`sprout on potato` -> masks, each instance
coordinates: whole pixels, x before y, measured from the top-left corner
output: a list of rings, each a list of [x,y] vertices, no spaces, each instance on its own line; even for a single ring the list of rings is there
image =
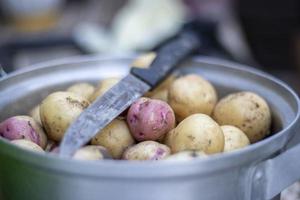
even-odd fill
[[[159,100],[155,100],[147,98],[141,98],[134,102],[131,106],[128,112],[127,117],[127,122],[134,138],[138,141],[153,140],[157,140],[172,129],[174,128],[175,124],[175,118],[174,113],[170,106],[166,102]]]
[[[190,74],[177,79],[170,85],[168,95],[168,102],[175,112],[176,118],[178,121],[182,121],[185,118],[193,114],[200,113],[211,115],[214,107],[217,101],[217,95],[215,90],[213,86],[207,81],[199,76],[200,75]]]
[[[115,119],[108,125],[97,134],[90,142],[94,145],[100,145],[106,148],[112,156],[113,158],[118,159],[121,157],[125,149],[130,146],[134,144],[134,140],[125,121],[117,118],[118,119]]]
[[[249,145],[250,143],[249,139],[248,138],[245,133],[240,130],[239,128],[233,126],[227,125],[223,125],[225,126],[221,126],[221,128],[224,134],[225,142],[224,148],[224,152],[227,152],[242,148]]]
[[[42,102],[40,106],[40,115],[43,126],[46,130],[47,134],[50,139],[59,142],[63,137],[65,132],[69,126],[90,103],[84,98],[78,95],[71,92],[55,92],[46,97]]]
[[[16,116],[9,118],[4,121],[0,123],[0,136],[5,138],[9,140],[25,139],[31,141],[35,143],[43,148],[45,148],[47,143],[47,138],[40,124],[33,119],[32,117],[26,116]]]
[[[224,147],[224,135],[220,127],[212,118],[207,115],[203,114],[194,114],[181,121],[178,125],[174,130],[172,138],[170,142],[170,146],[173,153],[178,153],[176,152],[187,150],[202,151],[208,154],[218,153],[223,151]]]
[[[160,160],[165,158],[170,155],[170,150],[167,146],[154,141],[145,141],[140,143],[139,143],[129,148],[125,151],[123,155],[123,159],[128,160]]]
[[[226,96],[219,101],[214,110],[213,117],[220,125],[232,125],[237,127],[243,131],[248,137],[251,143],[257,142],[263,138],[270,133],[271,117],[271,113],[269,107],[267,103],[263,98],[256,94],[251,92],[238,92]]]

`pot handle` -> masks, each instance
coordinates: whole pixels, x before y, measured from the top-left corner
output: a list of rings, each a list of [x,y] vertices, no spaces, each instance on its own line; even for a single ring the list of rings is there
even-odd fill
[[[265,161],[257,165],[254,172],[253,177],[252,186],[251,199],[255,200],[257,199],[261,200],[262,199],[272,199],[277,195],[283,190],[295,182],[300,179],[300,144],[293,147],[273,158]]]

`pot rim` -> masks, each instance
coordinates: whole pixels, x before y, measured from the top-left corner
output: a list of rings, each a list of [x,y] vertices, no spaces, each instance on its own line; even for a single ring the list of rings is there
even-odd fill
[[[42,170],[53,171],[60,174],[69,175],[88,176],[94,178],[103,178],[107,177],[124,178],[147,178],[151,179],[156,178],[176,178],[189,175],[193,177],[197,174],[203,174],[207,175],[217,170],[224,170],[247,164],[255,164],[260,161],[256,157],[256,151],[265,151],[269,156],[285,146],[289,138],[283,138],[287,132],[295,130],[300,117],[300,102],[296,93],[284,82],[266,73],[248,66],[221,59],[202,56],[193,57],[194,61],[203,63],[219,65],[236,70],[244,71],[267,79],[279,85],[290,93],[297,103],[297,112],[293,121],[284,128],[275,134],[263,140],[236,151],[225,153],[221,153],[202,158],[198,158],[187,161],[141,161],[105,160],[98,162],[79,161],[68,158],[62,158],[56,155],[48,154],[43,154],[24,150],[9,143],[8,141],[0,140],[1,151],[13,157],[16,161],[29,163],[32,167]],[[34,65],[28,68],[13,72],[0,80],[0,82],[24,73],[29,73],[34,70],[62,65],[66,64],[92,62],[100,62],[106,60],[132,59],[136,56],[130,55],[125,56],[113,55],[93,55],[91,56],[79,56],[56,60]],[[273,145],[277,141],[279,145]]]

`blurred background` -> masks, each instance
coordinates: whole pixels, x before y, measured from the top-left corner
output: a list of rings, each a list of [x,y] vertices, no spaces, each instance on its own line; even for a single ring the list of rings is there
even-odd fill
[[[8,72],[37,63],[49,60],[85,54],[110,54],[149,51],[176,34],[184,23],[192,19],[198,19],[203,32],[207,36],[205,49],[197,53],[199,54],[223,58],[251,65],[269,72],[289,83],[293,87],[300,93],[299,75],[300,63],[300,34],[299,30],[300,0],[287,0],[283,1],[277,0],[200,0],[114,0],[0,0],[0,62],[4,69]]]
[[[184,24],[192,20],[197,20],[197,26],[203,35],[205,48],[197,53],[247,64],[266,71],[289,83],[300,94],[300,0],[294,0],[194,0],[69,0],[0,0],[0,63],[4,70],[9,72],[45,61],[80,55],[95,54],[113,54],[140,53],[153,50],[161,44],[176,35],[181,29]],[[284,199],[300,199],[299,183],[284,192]]]

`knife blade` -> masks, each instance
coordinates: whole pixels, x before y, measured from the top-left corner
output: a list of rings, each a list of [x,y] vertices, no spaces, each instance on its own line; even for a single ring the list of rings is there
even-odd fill
[[[136,68],[132,68],[130,74],[125,77],[109,90],[102,96],[98,98],[85,110],[79,116],[69,127],[66,132],[60,145],[59,156],[66,157],[72,156],[75,151],[83,145],[85,144],[102,129],[135,101],[145,93],[158,84],[182,61],[190,54],[200,46],[201,42],[199,37],[194,32],[185,30],[178,37],[161,47],[157,52],[157,56],[147,69]]]

